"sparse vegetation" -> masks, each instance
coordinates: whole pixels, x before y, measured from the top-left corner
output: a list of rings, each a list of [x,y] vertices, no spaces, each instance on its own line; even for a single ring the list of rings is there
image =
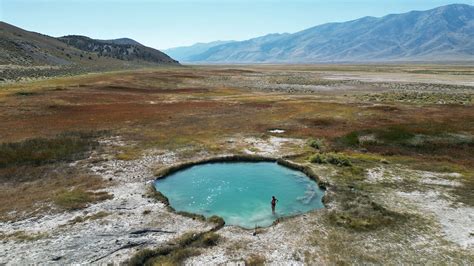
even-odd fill
[[[19,91],[15,93],[14,94],[14,95],[19,96],[32,96],[36,94],[35,92],[23,91]]]
[[[217,244],[219,237],[219,235],[213,232],[205,232],[201,233],[193,232],[187,232],[181,236],[171,241],[171,242],[153,250],[149,249],[142,250],[137,253],[129,260],[128,265],[179,265],[186,259],[192,256],[200,255],[200,249],[211,247]]]
[[[78,216],[68,222],[67,225],[73,225],[78,223],[82,223],[88,221],[92,221],[104,218],[110,215],[110,212],[100,211],[98,212],[90,215]]]
[[[117,159],[122,160],[128,161],[138,159],[142,154],[142,153],[141,149],[138,149],[134,147],[128,147],[126,148],[122,148],[121,150],[116,156]]]
[[[5,221],[21,219],[37,215],[43,212],[52,213],[74,207],[79,207],[106,199],[110,197],[103,192],[94,193],[94,191],[104,188],[107,185],[102,178],[88,175],[60,164],[55,166],[27,167],[16,168],[10,171],[10,168],[0,170],[0,177],[3,178],[0,187],[0,200],[3,204],[0,205],[0,221]],[[75,200],[69,196],[76,196]]]
[[[206,220],[205,216],[198,214],[188,212],[184,211],[179,211],[176,213],[185,217],[192,218],[190,219],[204,221]]]
[[[363,194],[363,193],[351,190],[347,191],[339,191],[336,197],[340,197],[338,201],[341,203],[341,208],[330,212],[329,211],[328,218],[332,224],[349,228],[356,230],[371,230],[392,225],[396,222],[400,222],[401,223],[406,221],[407,217],[401,214],[390,211],[378,204],[372,201],[368,196]]]
[[[0,168],[12,166],[31,165],[39,165],[62,161],[70,161],[79,159],[85,157],[86,153],[96,147],[98,143],[93,139],[98,133],[83,133],[75,132],[61,134],[54,138],[49,139],[41,138],[30,139],[20,142],[0,144]]]
[[[216,227],[214,228],[219,228],[219,229],[223,227],[225,224],[225,222],[223,218],[215,215],[212,216],[206,219],[208,220],[206,221],[216,224]]]
[[[431,157],[436,156],[453,156],[453,158],[458,156],[467,159],[467,154],[474,152],[474,137],[470,134],[464,134],[449,132],[453,129],[446,128],[440,129],[438,126],[429,124],[425,126],[419,125],[400,125],[383,128],[370,129],[358,131],[354,131],[341,137],[336,140],[336,146],[340,148],[361,149],[365,149],[371,152],[389,156],[398,155],[422,155]]]
[[[35,241],[41,239],[47,238],[49,235],[45,233],[26,232],[24,231],[18,231],[8,234],[6,234],[0,233],[0,240],[4,241],[7,240],[22,241],[20,242],[27,241]]]
[[[199,250],[192,248],[185,248],[181,249],[176,249],[165,255],[162,255],[151,259],[149,263],[152,265],[181,265],[184,260],[190,257],[195,256],[200,254]]]
[[[319,150],[324,150],[326,146],[324,139],[314,139],[312,138],[308,140],[308,145],[313,148]]]
[[[73,189],[71,190],[64,190],[57,193],[54,198],[54,203],[60,207],[67,210],[74,210],[84,208],[92,203],[101,201],[112,198],[112,195],[106,192],[95,192],[87,191],[83,189]]]
[[[337,178],[341,184],[354,184],[354,182],[361,181],[365,179],[365,170],[364,168],[360,166],[354,165],[355,166],[340,168],[335,176],[335,178]]]
[[[453,104],[472,105],[474,102],[474,98],[472,93],[460,92],[456,93],[448,92],[450,91],[444,92],[408,91],[399,91],[395,92],[375,93],[370,94],[366,94],[359,97],[362,101],[377,102],[398,102],[420,104],[444,104],[446,105]]]
[[[211,232],[204,234],[199,240],[199,241],[197,244],[197,246],[204,247],[209,247],[217,245],[218,241],[220,237],[217,233]]]
[[[309,161],[313,163],[324,164],[326,163],[331,164],[338,166],[352,166],[352,164],[349,158],[348,157],[344,155],[339,153],[335,153],[331,152],[332,153],[317,153],[311,156],[310,155]]]
[[[294,76],[287,76],[285,77],[281,77],[273,78],[269,81],[276,84],[286,84],[305,85],[324,86],[328,86],[340,84],[345,83],[345,81],[339,80],[333,80],[317,78],[308,77]]]
[[[146,195],[150,198],[154,199],[160,202],[161,202],[167,206],[169,206],[169,201],[167,197],[165,196],[159,191],[154,187],[154,184],[150,184],[147,188]]]
[[[245,261],[245,265],[248,266],[261,266],[265,264],[266,260],[267,259],[263,256],[259,254],[252,254],[246,258]]]

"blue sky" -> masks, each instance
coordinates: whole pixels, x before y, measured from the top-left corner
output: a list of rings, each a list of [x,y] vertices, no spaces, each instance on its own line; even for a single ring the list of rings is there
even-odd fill
[[[161,49],[217,40],[241,40],[277,32],[294,32],[328,22],[338,22],[350,20],[365,16],[381,16],[393,13],[401,13],[413,10],[425,10],[452,3],[463,3],[474,5],[474,0],[463,1],[433,0],[269,0],[140,0],[10,0],[0,0],[0,20],[28,30],[35,31],[54,36],[60,36],[70,34],[78,34],[100,39],[109,39],[123,37],[130,37],[148,46]]]

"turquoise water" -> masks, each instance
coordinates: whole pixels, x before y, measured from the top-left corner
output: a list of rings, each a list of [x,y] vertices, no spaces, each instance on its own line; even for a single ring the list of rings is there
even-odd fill
[[[207,217],[214,215],[222,216],[227,225],[236,225],[246,228],[253,228],[257,226],[269,226],[279,217],[303,213],[314,209],[323,208],[322,197],[324,193],[313,180],[309,179],[304,173],[287,168],[272,162],[234,162],[230,163],[212,163],[194,166],[174,173],[162,179],[155,181],[155,187],[169,199],[171,205],[175,210],[201,214]],[[273,194],[278,200],[275,216],[272,214],[270,201]]]

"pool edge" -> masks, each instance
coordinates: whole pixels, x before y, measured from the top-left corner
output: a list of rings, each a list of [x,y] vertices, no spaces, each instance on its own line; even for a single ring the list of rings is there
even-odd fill
[[[325,192],[322,198],[322,203],[325,209],[327,208],[328,198],[328,189],[331,185],[326,181],[322,181],[320,177],[307,165],[297,163],[284,158],[279,158],[255,155],[227,155],[225,156],[218,156],[210,157],[198,160],[180,163],[159,169],[154,175],[155,176],[154,181],[165,178],[173,173],[195,166],[210,163],[235,162],[274,162],[285,167],[302,172],[311,179],[315,181],[320,189],[323,189]],[[180,211],[177,211],[170,205],[169,200],[166,196],[156,189],[153,181],[150,186],[158,196],[157,199],[164,204],[170,212],[190,218],[204,221],[208,221],[203,215]],[[293,215],[286,217],[282,217],[276,220],[271,226],[272,226],[286,219],[294,217],[299,215]],[[238,226],[236,226],[245,230],[252,230]],[[225,224],[220,225],[221,229]],[[222,217],[218,216],[223,221]]]

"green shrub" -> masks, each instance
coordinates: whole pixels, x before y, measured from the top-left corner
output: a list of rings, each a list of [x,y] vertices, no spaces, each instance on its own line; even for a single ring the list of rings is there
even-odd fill
[[[338,139],[339,142],[345,146],[347,146],[352,147],[357,146],[360,144],[359,139],[359,133],[354,131]]]
[[[308,145],[313,148],[319,150],[323,150],[325,147],[325,143],[324,139],[312,139],[312,138],[308,140]]]
[[[311,163],[315,163],[322,164],[327,163],[326,158],[324,154],[317,153],[315,154],[311,156],[310,156],[309,160]]]
[[[333,153],[329,153],[328,155],[327,153],[327,162],[334,165],[341,166],[351,166],[352,164],[348,157],[342,154]]]
[[[392,126],[382,130],[376,132],[376,136],[383,141],[388,143],[395,142],[403,142],[415,136],[413,133],[409,132],[406,128],[399,126]]]
[[[326,164],[326,163],[335,165],[340,166],[352,166],[350,159],[346,156],[342,154],[336,153],[324,153],[326,154],[321,153],[317,153],[313,155],[309,158],[309,159],[311,163]]]

